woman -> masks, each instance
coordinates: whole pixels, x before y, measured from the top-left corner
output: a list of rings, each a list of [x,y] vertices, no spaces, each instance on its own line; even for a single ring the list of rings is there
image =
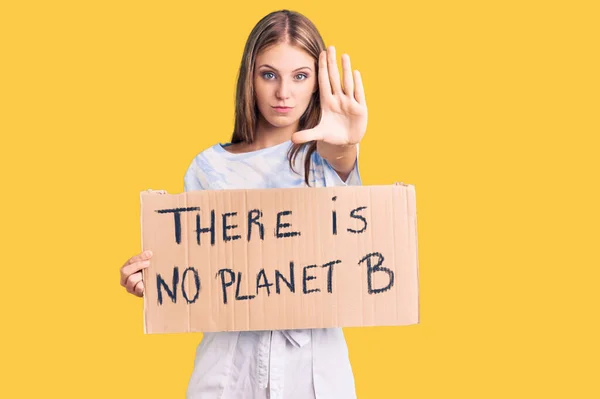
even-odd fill
[[[198,154],[191,163],[184,180],[185,190],[286,187],[311,186],[361,185],[358,167],[358,144],[367,130],[367,108],[360,73],[352,73],[349,55],[342,55],[343,75],[340,79],[334,47],[326,48],[318,31],[307,18],[296,12],[281,10],[267,15],[254,27],[245,46],[237,85],[235,125],[231,143],[214,145]],[[205,333],[197,351],[193,371],[187,391],[187,398],[356,398],[354,380],[348,357],[347,346],[341,328],[323,329]],[[141,273],[151,255],[140,254],[130,258],[121,269],[121,284],[132,294],[142,297],[144,288]]]

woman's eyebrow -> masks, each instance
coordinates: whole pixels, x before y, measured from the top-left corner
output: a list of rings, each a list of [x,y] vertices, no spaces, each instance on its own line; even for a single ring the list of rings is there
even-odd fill
[[[259,68],[262,67],[267,67],[276,71],[278,71],[277,69],[267,64],[262,64],[264,65],[260,65]],[[305,66],[303,67],[298,68],[293,71],[291,72],[294,72],[303,69],[308,69],[312,71],[311,67]]]

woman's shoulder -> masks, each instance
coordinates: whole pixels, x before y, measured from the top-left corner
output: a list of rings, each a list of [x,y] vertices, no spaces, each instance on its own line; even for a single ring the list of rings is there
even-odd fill
[[[208,186],[208,177],[215,172],[215,168],[217,164],[218,157],[219,152],[222,147],[220,143],[218,143],[206,148],[197,153],[190,162],[184,177],[184,183],[185,191],[204,189]]]
[[[192,159],[192,164],[206,162],[219,156],[225,151],[224,146],[228,144],[216,143],[212,145],[203,149],[195,154]]]
[[[218,143],[214,144],[204,148],[198,152],[196,154],[194,158],[210,155],[211,153],[218,152],[221,148],[222,150],[224,144]]]
[[[216,162],[218,160],[220,151],[224,151],[220,143],[217,143],[203,149],[195,154],[191,160],[188,169],[187,173],[190,174],[198,173],[206,170],[212,167]]]

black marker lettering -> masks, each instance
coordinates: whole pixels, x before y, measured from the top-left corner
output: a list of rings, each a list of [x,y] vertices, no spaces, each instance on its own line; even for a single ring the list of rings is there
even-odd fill
[[[258,296],[258,292],[259,288],[265,287],[267,290],[267,295],[270,296],[270,288],[273,284],[274,283],[269,283],[264,269],[261,269],[257,275],[257,279],[256,283],[257,283],[256,293]],[[264,283],[259,282],[261,281],[261,276],[264,281]]]
[[[176,265],[173,270],[173,275],[172,284],[173,290],[171,290],[160,274],[157,274],[157,280],[158,304],[161,305],[163,301],[162,296],[162,287],[166,290],[167,294],[171,299],[173,303],[176,303],[176,298],[177,288],[179,281],[179,277],[178,268]]]
[[[327,289],[328,293],[332,293],[332,280],[333,266],[336,264],[341,263],[341,260],[335,260],[322,265],[322,267],[329,267],[327,278]]]
[[[276,289],[276,293],[280,295],[280,282],[279,284],[280,279],[283,280],[293,294],[295,292],[294,271],[294,264],[291,260],[290,263],[290,279],[288,280],[278,271],[280,270],[275,270],[275,275],[276,283],[275,281]]]
[[[292,226],[288,223],[281,223],[280,218],[281,220],[281,216],[290,215],[291,215],[292,211],[286,210],[288,211],[282,211],[277,214],[277,223],[276,232],[275,234],[277,238],[287,237],[298,236],[300,235],[300,232],[293,232],[295,231],[281,233],[279,232],[280,228],[284,228]]]
[[[197,299],[199,295],[200,289],[200,281],[199,276],[197,270],[192,267],[188,267],[183,273],[182,278],[182,294],[183,296],[186,300],[188,304],[194,303]],[[192,300],[189,299],[187,295],[185,282],[186,280],[186,276],[189,271],[192,271],[194,275],[194,280],[196,288],[196,293]]]
[[[226,213],[222,215],[223,227],[223,241],[227,242],[228,241],[240,239],[242,237],[239,235],[230,236],[227,234],[227,230],[236,228],[239,225],[227,225],[227,217],[232,216],[236,216],[238,212],[233,212],[229,213]]]
[[[362,216],[358,215],[356,215],[356,212],[367,208],[366,206],[362,206],[352,210],[350,213],[350,217],[361,220],[364,224],[364,227],[360,230],[354,230],[349,228],[347,229],[349,232],[356,233],[361,233],[365,231],[367,227],[367,223],[366,219]]]
[[[233,271],[230,269],[225,269],[227,268],[223,269],[220,269],[217,273],[217,278],[220,273],[222,287],[223,295],[223,303],[227,305],[227,293],[226,288],[234,284],[235,279],[235,275]],[[225,280],[225,273],[229,273],[229,280],[227,283]]]
[[[156,212],[160,214],[165,213],[173,213],[174,215],[175,239],[176,243],[180,245],[181,239],[181,220],[180,213],[183,212],[195,211],[199,211],[201,209],[198,207],[191,207],[187,208],[182,208],[166,209],[156,210]]]
[[[264,240],[264,228],[263,224],[259,221],[257,220],[263,215],[261,211],[258,209],[253,209],[248,212],[248,228],[247,241],[249,242],[250,240],[252,228],[252,224],[255,224],[259,226],[259,231],[261,241],[262,240]],[[252,214],[256,214],[256,216],[251,216]]]
[[[337,235],[337,215],[335,210],[336,209],[332,210],[332,231],[333,235]],[[332,197],[332,201],[335,201],[337,198],[337,196],[333,196],[335,197]]]
[[[393,271],[388,268],[380,266],[385,258],[380,254],[382,253],[374,252],[366,255],[359,261],[359,265],[366,260],[367,264],[368,294],[375,294],[387,291],[393,286],[394,282],[394,275]],[[374,289],[372,287],[372,274],[381,271],[387,273],[389,277],[389,281],[388,285],[382,288]],[[373,267],[371,263],[371,258],[375,256],[379,258],[377,262]]]
[[[254,295],[247,295],[241,296],[239,295],[240,285],[242,278],[242,273],[240,272],[238,272],[238,278],[236,288],[236,300],[247,300],[252,299],[256,296]]]
[[[215,244],[215,211],[211,209],[211,218],[210,227],[208,228],[201,228],[201,220],[199,212],[196,216],[196,228],[195,233],[196,231],[197,244],[200,245],[200,237],[201,233],[211,232],[211,246]]]
[[[314,276],[308,276],[307,274],[307,270],[311,268],[316,268],[316,265],[308,265],[303,268],[303,290],[304,294],[307,294],[313,292],[318,292],[321,290],[317,288],[311,290],[307,290],[307,281],[312,280],[317,278]]]

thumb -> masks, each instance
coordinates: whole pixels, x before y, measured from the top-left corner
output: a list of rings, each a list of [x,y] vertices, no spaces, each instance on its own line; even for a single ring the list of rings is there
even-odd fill
[[[323,140],[323,134],[321,129],[315,128],[311,128],[313,129],[308,129],[296,132],[292,136],[292,142],[297,144],[315,140]]]

